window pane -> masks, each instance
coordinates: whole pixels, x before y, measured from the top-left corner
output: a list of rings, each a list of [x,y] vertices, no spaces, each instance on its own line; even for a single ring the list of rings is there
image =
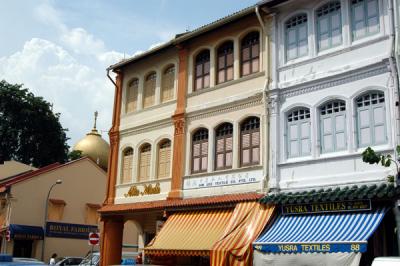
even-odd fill
[[[221,56],[220,58],[219,56],[218,63],[218,69],[223,69],[225,66],[225,56]]]
[[[297,43],[296,32],[295,28],[291,28],[293,29],[288,29],[287,32],[287,45],[289,46],[298,44]]]
[[[319,47],[321,50],[329,48],[329,35],[327,34],[322,34],[324,35],[320,35]]]
[[[231,53],[227,55],[227,66],[232,66],[233,64],[233,53]]]
[[[227,69],[227,80],[232,80],[233,78],[233,67],[231,67]]]
[[[252,55],[253,59],[254,57],[258,57],[259,55],[259,46],[258,44],[254,44],[253,46],[252,44]]]
[[[336,122],[335,124],[336,132],[340,132],[344,131],[345,125],[345,115],[339,115],[341,116],[336,116],[335,120]]]
[[[233,146],[233,141],[232,137],[228,137],[230,138],[226,138],[226,145],[225,143],[226,147],[226,151],[228,151],[232,150]]]
[[[246,62],[242,64],[242,75],[246,75],[250,74],[250,62]]]
[[[250,162],[250,153],[249,149],[245,149],[247,150],[242,150],[242,163],[245,164],[249,164]]]
[[[203,74],[202,71],[202,64],[200,64],[196,66],[196,75],[197,77],[202,75]]]
[[[260,159],[259,161],[259,148],[253,148],[252,153],[252,163],[259,163]]]
[[[370,33],[374,33],[378,32],[379,28],[379,24],[378,17],[372,17],[374,18],[369,18],[368,21],[368,32]]]
[[[193,155],[195,156],[199,156],[200,154],[200,144],[196,144],[194,145],[193,146]]]
[[[298,133],[298,128],[297,124],[293,124],[289,126],[289,134],[290,138],[288,139],[293,140],[297,140],[299,138]]]
[[[319,32],[322,36],[323,35],[328,33],[328,16],[324,16],[326,17],[321,17],[318,22],[319,24]]]
[[[231,167],[232,165],[232,152],[228,152],[227,154],[226,152],[226,165],[227,167]]]
[[[202,165],[201,166],[201,170],[207,170],[207,165],[208,161],[207,163],[208,158],[206,157],[202,157],[202,162],[201,160]]]
[[[247,47],[243,49],[242,52],[242,60],[249,60],[250,56],[250,49],[251,48]]]
[[[243,134],[242,137],[242,148],[248,148],[250,145],[250,134]]]
[[[361,129],[360,136],[360,144],[363,146],[365,146],[371,143],[370,128],[363,128],[365,129]]]
[[[259,132],[253,132],[252,135],[252,146],[256,146],[260,145],[260,136]]]
[[[375,132],[374,131],[375,137],[375,142],[374,144],[384,143],[386,141],[385,130],[383,125],[381,126],[377,126],[374,128]]]
[[[195,171],[199,171],[200,169],[200,158],[195,158],[193,161],[193,170]]]
[[[202,74],[206,74],[209,73],[210,69],[210,62],[208,61],[209,62],[205,62],[204,65],[204,73]]]
[[[337,133],[336,136],[336,150],[342,150],[346,148],[346,146],[345,133]]]
[[[363,3],[355,5],[354,6],[354,18],[356,22],[363,21],[364,19],[365,13],[364,15],[364,10]]]
[[[302,123],[301,126],[301,136],[302,138],[309,137],[310,131],[310,127],[308,122],[304,123]]]
[[[208,142],[203,142],[202,145],[202,152],[201,150],[202,154],[203,155],[208,154]]]
[[[308,39],[307,32],[307,23],[305,23],[300,26],[299,26],[298,30],[299,38],[299,43],[302,42],[307,42],[307,37]]]
[[[291,157],[297,156],[299,155],[298,148],[298,141],[296,140],[294,141],[290,141],[290,151],[289,153]]]
[[[331,128],[332,122],[331,117],[325,117],[327,118],[323,118],[323,133],[324,135],[331,134],[332,132],[332,126]]]
[[[201,89],[202,87],[202,78],[197,78],[196,81],[196,89]]]
[[[336,30],[341,28],[341,20],[340,11],[335,14],[332,14],[331,17],[331,26],[332,30]]]
[[[301,141],[302,155],[305,155],[310,153],[310,146],[309,139],[304,139]]]
[[[211,76],[208,75],[204,76],[204,88],[205,88],[209,87],[210,81],[210,77]]]
[[[218,72],[218,82],[220,83],[225,82],[225,72],[226,71],[222,70]]]
[[[223,152],[224,150],[224,139],[222,138],[223,139],[218,139],[217,142],[217,152]]]
[[[379,124],[383,124],[384,122],[385,117],[384,116],[384,108],[382,107],[378,107],[373,109],[374,123],[375,125]]]
[[[224,158],[223,154],[218,154],[217,157],[217,168],[223,168],[224,166]]]
[[[258,72],[259,70],[259,59],[257,58],[255,59],[253,59],[252,62],[252,73]]]
[[[332,46],[340,45],[342,42],[342,35],[340,29],[336,29],[338,30],[333,30],[332,33]]]
[[[368,108],[367,110],[360,110],[359,113],[359,123],[360,127],[369,127],[370,125],[369,112]]]
[[[299,43],[299,56],[303,56],[307,55],[308,51],[307,40],[304,41],[300,42]]]
[[[293,45],[289,45],[287,51],[287,55],[288,59],[292,59],[297,57],[297,45],[291,44]]]
[[[323,137],[323,150],[327,151],[331,151],[333,150],[332,135],[326,135],[324,136]]]
[[[367,11],[369,19],[371,17],[377,17],[378,15],[378,8],[377,1],[375,0],[369,0],[367,3]]]

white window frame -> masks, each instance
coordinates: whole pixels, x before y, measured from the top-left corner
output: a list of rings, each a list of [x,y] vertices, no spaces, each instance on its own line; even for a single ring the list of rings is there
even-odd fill
[[[308,26],[309,16],[307,13],[303,12],[298,14],[294,15],[289,18],[283,23],[284,31],[285,54],[285,56],[286,61],[289,61],[304,57],[308,55],[310,50],[308,36],[309,38],[309,30]],[[296,42],[296,56],[292,57],[289,57],[288,50],[289,52],[289,44],[288,35],[289,31],[288,30],[287,25],[290,21],[300,17],[303,17],[301,16],[305,16],[305,21],[301,23],[291,27],[291,28],[295,30],[296,39],[295,44]],[[300,54],[299,47],[300,49],[299,31],[300,27],[302,26],[304,25],[306,29],[306,33],[305,37],[306,45],[307,48],[305,53],[304,54]]]
[[[321,153],[326,153],[347,150],[347,129],[346,102],[342,100],[333,100],[323,104],[319,108],[319,122],[320,124],[319,131],[321,147],[320,149]],[[326,134],[324,128],[324,119],[331,119],[331,130],[330,134]],[[344,134],[344,147],[340,148],[337,147],[337,134]],[[338,130],[336,126],[336,119],[341,116],[344,116],[343,123],[343,130]],[[331,137],[332,149],[326,149],[325,142],[325,137],[330,135]],[[323,110],[324,106],[326,109],[325,114],[323,114]],[[330,108],[331,113],[329,113],[328,108]],[[337,103],[337,106],[334,105]]]
[[[380,9],[379,0],[358,0],[361,1],[355,4],[352,3],[353,0],[349,0],[350,15],[351,27],[351,36],[353,41],[359,40],[379,33],[381,28],[380,21]],[[363,6],[364,16],[363,18],[364,22],[364,30],[365,32],[363,36],[357,37],[355,35],[355,15],[354,11],[356,6],[360,6],[362,5]],[[377,9],[377,16],[368,16],[368,2],[374,2],[372,1],[376,2]],[[375,17],[376,17],[377,23],[377,30],[373,32],[370,32],[368,24],[368,20]]]
[[[356,125],[357,147],[362,148],[370,146],[375,146],[385,144],[388,142],[387,128],[386,113],[386,104],[385,106],[386,98],[384,92],[380,91],[369,91],[362,94],[356,98],[354,103],[356,110]],[[373,94],[378,94],[378,98],[377,103],[371,103],[368,105],[362,104],[364,105],[359,107],[358,100],[368,95],[370,96],[370,100]],[[369,114],[369,122],[370,122],[368,126],[361,127],[360,118],[360,111],[364,111],[369,110],[368,116]],[[384,141],[378,142],[376,140],[375,132],[374,128],[378,126],[383,126],[384,130]],[[374,118],[374,113],[373,111],[377,108],[383,108],[383,123],[375,123]],[[370,132],[370,139],[369,143],[361,144],[361,129],[366,129],[369,128]],[[382,95],[383,97],[383,102],[379,100]]]
[[[286,132],[287,158],[296,158],[311,155],[311,112],[309,108],[303,107],[298,107],[290,110],[287,114],[285,119],[286,125]],[[297,141],[297,151],[298,149],[297,155],[292,155],[291,149],[291,145],[290,145],[293,140]],[[290,131],[290,125],[297,125],[297,135],[292,138]],[[302,136],[302,125],[307,124],[308,128],[308,136],[306,137]],[[298,114],[301,119],[294,119],[294,117],[292,121],[289,121],[290,115],[294,116],[295,111],[301,113],[302,111],[304,115]],[[302,143],[304,140],[308,141],[308,145],[309,149],[308,151],[303,151],[302,147]],[[304,118],[300,117],[304,116]]]
[[[322,51],[333,48],[339,46],[343,44],[343,32],[342,17],[342,13],[341,15],[342,9],[341,2],[339,1],[331,1],[327,3],[326,3],[318,8],[315,12],[315,16],[316,24],[315,28],[316,36],[317,47],[318,51]],[[320,27],[321,20],[326,18],[328,21],[327,31],[328,37],[328,43],[329,41],[328,47],[324,48],[321,48],[321,43],[320,45],[321,37]],[[331,11],[328,13],[318,17],[318,13],[320,10],[330,6],[331,5],[336,5],[339,4],[339,9],[337,10]],[[340,43],[334,44],[332,44],[332,36],[333,30],[339,30],[340,32]],[[332,29],[332,17],[338,14],[339,16],[339,20],[340,24],[338,28]]]

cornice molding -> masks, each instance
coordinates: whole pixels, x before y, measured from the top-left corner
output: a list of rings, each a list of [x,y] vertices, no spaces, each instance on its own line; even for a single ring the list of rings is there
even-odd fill
[[[173,126],[173,122],[171,118],[167,118],[165,119],[164,119],[141,125],[122,130],[120,132],[120,136],[124,137],[136,134],[139,134],[154,130],[167,127],[169,126]]]
[[[249,97],[233,102],[225,103],[221,105],[216,106],[188,113],[187,114],[187,119],[190,121],[210,117],[215,115],[229,112],[233,111],[247,108],[253,106],[262,105],[263,103],[263,92],[257,92],[257,93]]]
[[[387,59],[375,64],[336,75],[300,84],[281,89],[279,93],[282,98],[286,98],[296,96],[315,91],[356,81],[359,80],[389,72],[388,65],[388,60]]]

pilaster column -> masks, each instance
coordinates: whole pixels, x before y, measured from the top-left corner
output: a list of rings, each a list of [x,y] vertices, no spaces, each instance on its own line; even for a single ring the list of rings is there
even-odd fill
[[[103,220],[103,230],[101,240],[101,254],[100,259],[101,257],[100,266],[116,265],[121,263],[121,258],[123,239],[123,233],[124,223],[122,217],[117,217],[113,216],[115,217],[110,217]]]
[[[122,82],[123,78],[122,73],[118,73],[116,79],[116,83],[114,101],[113,117],[112,122],[112,126],[109,132],[110,142],[110,151],[108,165],[107,188],[106,192],[107,192],[106,204],[113,204],[115,196],[115,186],[117,178],[118,172],[118,162],[119,140],[119,136],[120,116],[121,112],[122,92]]]
[[[277,169],[277,165],[279,160],[280,148],[280,140],[279,136],[283,133],[282,129],[280,128],[279,115],[279,95],[271,95],[266,106],[269,119],[269,129],[267,125],[266,140],[266,145],[263,146],[267,147],[266,152],[269,152],[268,158],[266,164],[268,164],[268,183],[269,189],[279,189],[279,182],[280,182]]]

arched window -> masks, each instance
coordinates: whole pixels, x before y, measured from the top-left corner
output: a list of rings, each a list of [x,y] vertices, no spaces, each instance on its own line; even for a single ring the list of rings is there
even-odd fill
[[[385,115],[385,98],[383,92],[368,92],[356,98],[357,127],[358,146],[361,147],[383,144],[387,142],[386,124]]]
[[[234,60],[233,51],[233,41],[229,41],[224,43],[218,48],[217,53],[217,70],[218,68],[217,83],[219,84],[233,79],[233,64]]]
[[[123,152],[122,165],[122,178],[121,183],[127,183],[132,182],[132,178],[133,158],[133,149],[129,147],[130,148],[126,148]]]
[[[351,0],[351,15],[352,31],[353,39],[356,40],[368,36],[375,34],[379,31],[379,9],[378,0]]]
[[[346,103],[341,100],[335,100],[327,103],[323,105],[319,108],[320,116],[320,129],[321,153],[338,151],[346,149]]]
[[[244,76],[254,73],[255,73],[259,71],[259,67],[260,61],[259,62],[260,52],[260,48],[259,46],[260,42],[259,38],[260,40],[259,32],[251,32],[245,36],[241,42],[241,75]]]
[[[216,145],[215,150],[215,159],[216,157],[215,166],[216,170],[226,169],[230,169],[232,166],[233,144],[233,125],[229,123],[225,123],[216,128],[215,134],[216,132],[215,141]]]
[[[128,113],[136,111],[137,107],[138,92],[138,88],[139,80],[137,79],[133,79],[128,85],[126,93],[126,99],[125,112]]]
[[[174,66],[170,66],[164,71],[162,79],[161,94],[161,101],[164,102],[168,101],[173,99],[174,95],[174,90],[175,72],[175,68]]]
[[[340,45],[342,42],[342,34],[341,11],[341,5],[339,1],[333,1],[335,2],[330,2],[322,6],[316,10],[317,24],[317,29],[318,49],[323,50],[331,48]]]
[[[210,54],[209,50],[204,50],[198,54],[195,59],[195,90],[206,88],[210,86]]]
[[[150,176],[151,155],[151,145],[149,144],[143,144],[140,149],[139,160],[139,182],[149,180]]]
[[[207,171],[208,159],[208,130],[204,128],[201,128],[194,133],[192,137],[192,173],[196,173],[203,172]]]
[[[164,140],[159,144],[158,155],[158,162],[157,177],[160,178],[166,178],[170,176],[171,155],[171,141],[169,140]]]
[[[301,14],[293,17],[286,21],[285,26],[285,31],[286,53],[286,59],[289,60],[295,59],[304,56],[308,54],[308,41],[307,18],[307,14]]]
[[[240,130],[241,130],[240,135],[240,156],[241,166],[255,165],[260,163],[260,119],[257,117],[250,117],[241,123]]]
[[[157,73],[153,72],[146,76],[144,87],[143,106],[145,108],[152,106],[155,104],[155,100],[156,82],[156,74]]]
[[[294,157],[298,157],[308,155],[311,153],[311,140],[310,135],[311,131],[310,126],[310,110],[307,108],[297,108],[288,113],[287,118],[287,150],[289,158]]]

